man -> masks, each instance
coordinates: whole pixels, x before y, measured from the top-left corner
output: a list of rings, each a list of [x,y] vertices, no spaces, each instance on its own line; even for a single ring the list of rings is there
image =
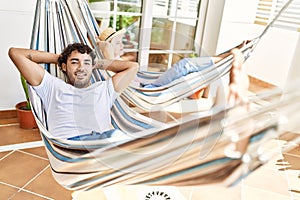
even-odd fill
[[[21,74],[34,89],[42,100],[47,116],[48,130],[55,137],[70,139],[83,139],[106,138],[115,133],[110,126],[110,111],[113,103],[119,94],[126,88],[136,75],[139,67],[136,62],[100,59],[96,61],[94,51],[86,45],[78,43],[74,43],[67,46],[60,55],[52,53],[33,50],[20,48],[10,48],[9,55],[11,59]],[[106,69],[115,72],[111,79],[91,84],[90,79],[94,68]],[[60,79],[51,75],[39,64],[48,63],[58,64],[67,77],[67,83]]]

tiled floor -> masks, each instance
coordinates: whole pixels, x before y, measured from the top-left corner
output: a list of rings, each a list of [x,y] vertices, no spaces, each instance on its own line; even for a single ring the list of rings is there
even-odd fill
[[[128,186],[109,188],[104,190],[98,189],[93,191],[81,193],[68,191],[56,183],[51,174],[51,171],[45,150],[42,143],[38,130],[28,130],[20,129],[15,117],[11,114],[9,119],[0,119],[0,133],[1,137],[0,144],[0,200],[4,200],[9,199],[13,200],[52,199],[65,200],[72,199],[108,199],[117,200],[121,199],[130,200],[145,200],[147,192],[157,190],[156,187],[136,186]],[[282,147],[286,146],[287,142],[299,136],[298,134],[290,133],[286,133],[279,138],[272,140],[265,145],[265,149],[274,155],[270,161],[250,174],[237,185],[233,187],[228,188],[218,185],[208,185],[196,187],[162,188],[158,189],[166,191],[173,199],[183,200],[218,199],[231,199],[236,200],[240,199],[247,200],[258,199],[283,200],[300,199],[300,146],[296,145],[286,152],[282,153]]]
[[[0,125],[0,132],[1,136],[0,147],[0,200],[12,199],[16,200],[49,199],[71,199],[71,192],[63,188],[55,182],[52,176],[47,157],[44,147],[42,145],[41,138],[38,130],[27,130],[21,129],[17,123],[14,123],[3,125],[4,121],[2,119],[2,125]],[[30,148],[31,145],[35,148]]]

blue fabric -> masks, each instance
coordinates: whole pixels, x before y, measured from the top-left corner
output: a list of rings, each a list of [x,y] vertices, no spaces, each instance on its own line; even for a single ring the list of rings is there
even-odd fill
[[[199,57],[195,58],[185,58],[174,64],[173,64],[171,68],[169,69],[164,73],[156,80],[152,83],[151,84],[143,85],[143,87],[148,88],[152,88],[157,87],[168,84],[169,83],[181,77],[194,72],[201,71],[205,69],[214,65],[214,64],[211,57]]]
[[[115,137],[120,135],[124,135],[125,133],[118,129],[111,129],[113,130],[106,131],[102,133],[96,132],[97,131],[92,131],[91,133],[80,135],[69,138],[68,139],[68,140],[83,141],[93,140],[104,139]]]

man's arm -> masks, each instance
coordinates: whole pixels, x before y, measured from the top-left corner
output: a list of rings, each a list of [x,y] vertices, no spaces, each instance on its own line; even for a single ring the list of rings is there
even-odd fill
[[[10,48],[9,51],[9,56],[21,74],[27,81],[30,85],[35,86],[39,85],[41,82],[43,78],[45,72],[44,68],[38,63],[52,63],[57,64],[59,55],[57,54],[34,50],[21,48]]]
[[[115,91],[121,93],[126,87],[130,86],[129,85],[135,77],[138,71],[139,67],[138,63],[136,62],[117,60],[112,60],[100,59],[102,60],[98,60],[95,66],[95,68],[104,69],[117,73],[112,76],[112,78],[114,86]]]

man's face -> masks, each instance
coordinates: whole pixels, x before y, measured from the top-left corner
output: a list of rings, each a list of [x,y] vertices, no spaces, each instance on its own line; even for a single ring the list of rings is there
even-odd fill
[[[124,45],[122,41],[122,39],[123,35],[121,35],[123,34],[119,35],[113,38],[111,41],[112,47],[113,45],[114,53],[115,57],[119,57],[123,55],[124,53]]]
[[[92,59],[90,55],[85,53],[86,54],[82,54],[77,51],[73,51],[70,55],[67,60],[67,64],[63,64],[62,68],[64,72],[66,72],[70,84],[71,84],[78,88],[84,88],[89,86],[90,84],[90,80],[92,72],[93,67],[92,63]]]

